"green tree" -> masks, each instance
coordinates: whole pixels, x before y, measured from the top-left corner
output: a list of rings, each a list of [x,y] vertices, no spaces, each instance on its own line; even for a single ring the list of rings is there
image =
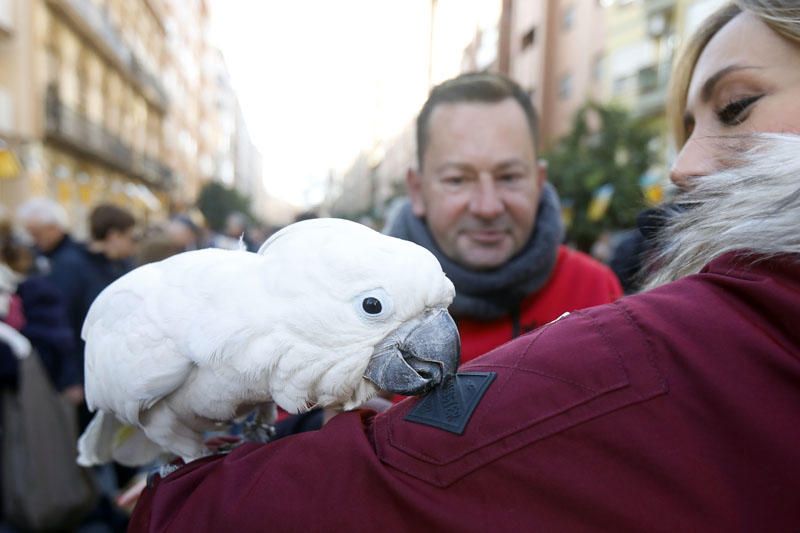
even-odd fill
[[[228,188],[216,182],[210,182],[204,186],[199,195],[197,201],[197,206],[205,218],[210,228],[215,231],[221,231],[224,229],[225,221],[229,214],[236,212],[240,212],[244,214],[252,220],[253,218],[250,212],[250,199],[234,189]]]
[[[634,227],[636,215],[645,205],[639,178],[654,164],[656,157],[651,148],[651,142],[656,136],[655,129],[642,120],[633,118],[626,110],[612,105],[588,103],[575,114],[571,131],[556,144],[547,156],[549,178],[557,189],[564,205],[569,207],[572,215],[567,232],[568,240],[583,250],[588,250],[603,231]],[[594,220],[588,215],[594,195],[602,186],[613,186],[613,194],[607,209],[600,219]]]

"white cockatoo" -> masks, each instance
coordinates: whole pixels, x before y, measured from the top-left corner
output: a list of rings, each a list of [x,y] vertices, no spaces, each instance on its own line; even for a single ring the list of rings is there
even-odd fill
[[[79,440],[79,464],[88,465],[114,461],[130,465],[148,464],[166,450],[188,461],[208,454],[202,434],[271,401],[289,412],[300,412],[313,406],[355,408],[382,389],[401,394],[419,394],[431,389],[456,370],[460,349],[459,332],[446,310],[456,292],[432,254],[416,244],[380,234],[360,224],[338,219],[314,219],[291,224],[270,238],[257,253],[211,249],[188,252],[135,269],[108,286],[93,303],[84,324],[86,400],[95,417]]]

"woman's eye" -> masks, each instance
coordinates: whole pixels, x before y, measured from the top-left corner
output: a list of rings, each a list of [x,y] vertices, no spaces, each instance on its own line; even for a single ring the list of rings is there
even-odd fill
[[[744,122],[747,117],[746,113],[753,103],[760,99],[763,95],[756,95],[733,101],[717,112],[718,119],[726,126],[735,126]]]

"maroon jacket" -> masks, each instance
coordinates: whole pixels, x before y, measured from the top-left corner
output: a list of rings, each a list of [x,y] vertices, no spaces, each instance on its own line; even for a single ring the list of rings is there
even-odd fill
[[[132,519],[132,531],[167,531],[520,531],[631,530],[664,531],[797,531],[800,527],[800,263],[773,259],[745,269],[726,256],[712,263],[702,273],[650,292],[579,312],[537,330],[467,364],[461,371],[497,373],[474,410],[462,435],[403,419],[421,401],[409,399],[377,417],[366,411],[338,415],[322,430],[293,436],[265,446],[245,445],[226,456],[199,460],[154,483],[144,494]]]

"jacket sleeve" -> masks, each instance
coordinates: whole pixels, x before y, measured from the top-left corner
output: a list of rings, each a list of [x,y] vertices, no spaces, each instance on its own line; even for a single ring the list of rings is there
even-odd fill
[[[269,524],[268,530],[284,531],[325,530],[358,530],[358,522],[347,517],[349,505],[340,506],[351,492],[353,481],[362,489],[369,487],[375,489],[359,496],[355,509],[381,508],[377,501],[383,496],[382,468],[367,435],[374,412],[358,411],[335,416],[323,429],[287,437],[266,445],[244,444],[227,455],[197,460],[162,478],[156,474],[152,475],[147,488],[138,502],[129,527],[129,531],[254,531],[259,529],[258,523]],[[319,512],[320,506],[328,511]]]

